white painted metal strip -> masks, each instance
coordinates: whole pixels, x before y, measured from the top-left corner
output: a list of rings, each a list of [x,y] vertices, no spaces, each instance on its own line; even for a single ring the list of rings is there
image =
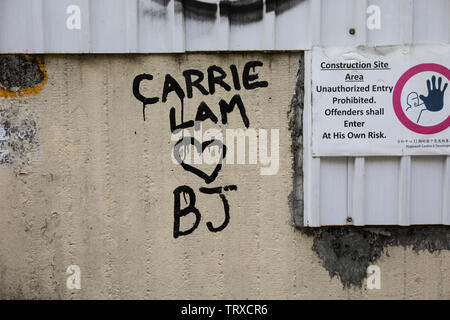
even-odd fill
[[[78,37],[80,52],[86,52],[91,53],[93,52],[92,37],[92,31],[91,14],[92,10],[91,9],[90,0],[80,0],[81,14],[81,24],[82,26],[80,30],[75,32],[79,38]]]
[[[370,225],[398,224],[399,181],[400,169],[400,163],[401,157],[365,157],[365,164],[364,203],[364,224]]]
[[[367,37],[366,18],[367,0],[356,0],[354,1],[355,13],[355,18],[354,18],[356,31],[354,36],[355,38],[355,44],[363,46],[367,45]]]
[[[348,179],[349,171],[349,167],[348,162],[354,160],[344,157],[322,157],[320,160],[320,170],[318,170],[320,178],[318,182],[320,187],[320,225],[344,225],[348,224],[347,220],[351,206],[348,205],[349,190],[351,190],[352,179]],[[313,185],[317,182],[313,181]],[[314,175],[317,172],[313,171]]]
[[[410,224],[442,224],[442,215],[443,195],[442,191],[443,185],[443,179],[445,168],[445,156],[417,156],[411,158],[411,178],[410,217]]]
[[[217,14],[218,18],[216,19],[217,39],[217,46],[219,50],[228,50],[230,47],[229,39],[230,31],[230,24],[228,16],[222,15],[220,15],[220,10],[219,3],[220,5],[220,0],[216,0],[218,6],[216,15]]]
[[[45,51],[44,44],[45,43],[44,38],[44,19],[41,18],[44,16],[43,5],[43,0],[35,0],[31,2],[31,6],[33,30],[32,29],[33,37],[33,45],[36,51],[43,52]]]
[[[312,226],[320,226],[322,221],[321,202],[321,190],[320,186],[321,176],[321,162],[320,158],[312,158],[310,166],[310,175],[314,175],[314,179],[311,179],[308,186],[309,198],[309,211],[307,217],[308,218],[307,225]]]
[[[449,22],[447,18],[447,43],[450,43],[450,20]],[[447,13],[447,17],[450,17],[450,1],[447,1],[447,11],[446,9]],[[445,12],[445,7],[444,10]]]
[[[265,0],[263,8],[259,6],[249,10],[248,17],[258,15],[256,19],[246,19],[245,14],[236,19],[237,1],[233,10],[219,15],[221,0],[195,0],[201,8],[189,7],[186,1],[176,0],[0,0],[0,53],[18,52],[39,53],[68,53],[141,52],[148,53],[217,50],[309,50],[314,46],[331,46],[422,44],[433,44],[450,43],[450,5],[448,0],[303,0],[280,1],[268,8]],[[381,30],[370,30],[366,29],[367,5],[377,5],[381,11]],[[68,30],[65,25],[68,15],[65,10],[73,4],[81,8],[81,30]],[[216,10],[216,14],[206,7],[212,3]],[[355,34],[348,33],[351,28],[355,28]]]

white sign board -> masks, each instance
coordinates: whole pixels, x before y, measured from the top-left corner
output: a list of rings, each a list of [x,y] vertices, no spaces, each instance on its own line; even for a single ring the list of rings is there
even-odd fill
[[[368,48],[364,47],[352,48],[313,48],[312,56],[312,156],[359,156],[382,155],[450,155],[450,69],[450,45],[441,46],[411,46]]]

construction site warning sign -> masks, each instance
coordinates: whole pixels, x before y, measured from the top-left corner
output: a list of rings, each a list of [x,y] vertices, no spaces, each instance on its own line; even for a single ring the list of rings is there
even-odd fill
[[[364,47],[352,48],[312,48],[312,148],[313,156],[415,155],[450,155],[450,87],[450,45],[441,46],[412,46],[369,48]]]

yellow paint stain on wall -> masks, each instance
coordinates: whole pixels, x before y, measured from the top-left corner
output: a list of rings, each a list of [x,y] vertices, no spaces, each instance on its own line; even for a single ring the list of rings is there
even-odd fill
[[[41,57],[32,57],[26,54],[22,54],[29,60],[34,59],[37,63],[40,70],[43,74],[43,79],[40,83],[33,87],[27,88],[21,88],[16,91],[11,91],[4,88],[0,87],[0,97],[12,98],[17,97],[23,97],[28,96],[35,95],[39,94],[44,86],[48,80],[48,75],[46,69],[46,64]]]

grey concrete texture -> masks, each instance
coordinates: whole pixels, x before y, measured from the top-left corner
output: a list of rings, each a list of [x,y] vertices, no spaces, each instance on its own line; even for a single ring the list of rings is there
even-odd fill
[[[25,150],[14,160],[0,164],[1,198],[0,211],[0,297],[6,299],[101,299],[294,299],[321,298],[354,299],[377,298],[429,298],[448,299],[450,295],[450,255],[443,244],[445,236],[435,242],[437,251],[415,251],[413,245],[422,247],[431,234],[424,233],[417,243],[385,241],[370,253],[364,252],[355,283],[363,286],[344,287],[346,263],[353,267],[351,254],[337,269],[328,245],[362,240],[348,228],[330,236],[329,229],[308,230],[295,228],[291,210],[302,208],[300,195],[292,205],[294,176],[302,177],[298,170],[302,157],[294,162],[292,137],[299,137],[302,130],[293,130],[292,116],[301,117],[301,110],[292,109],[300,100],[302,89],[298,77],[302,71],[302,60],[297,53],[235,53],[227,54],[135,55],[50,55],[45,57],[48,81],[38,94],[20,97],[0,97],[0,113],[18,128],[35,127],[35,134],[26,141],[34,146]],[[211,65],[221,66],[228,74],[227,83],[231,83],[229,66],[235,64],[240,73],[247,61],[259,60],[265,64],[257,69],[260,79],[268,81],[268,87],[239,91],[252,129],[279,129],[279,169],[276,175],[260,175],[261,164],[225,164],[214,182],[208,184],[171,161],[172,142],[170,132],[169,110],[174,105],[178,123],[180,100],[173,91],[165,103],[161,101],[165,74],[170,74],[184,87],[182,71],[195,68],[204,72]],[[174,238],[174,190],[181,185],[190,186],[195,192],[202,219],[197,229],[189,235]],[[208,128],[244,128],[242,118],[236,109],[228,115],[228,123],[222,125],[218,104],[219,99],[230,100],[237,90],[227,91],[218,85],[216,94],[203,96],[194,88],[193,97],[184,101],[185,120],[193,119],[199,103],[204,100],[219,118],[217,124],[205,120]],[[218,226],[223,219],[221,198],[198,192],[199,188],[225,186],[237,184],[237,191],[225,193],[230,209],[230,222],[222,232],[210,232],[206,225],[207,220]],[[146,107],[146,122],[142,116],[142,103],[134,97],[132,87],[134,78],[141,73],[153,74],[153,80],[142,82],[141,91],[148,97],[159,97],[160,101]],[[365,263],[375,262],[381,269],[381,290],[368,290],[361,279],[361,270]],[[68,289],[66,269],[70,265],[79,265],[81,272],[81,289]],[[191,217],[185,216],[181,227],[192,225]]]

